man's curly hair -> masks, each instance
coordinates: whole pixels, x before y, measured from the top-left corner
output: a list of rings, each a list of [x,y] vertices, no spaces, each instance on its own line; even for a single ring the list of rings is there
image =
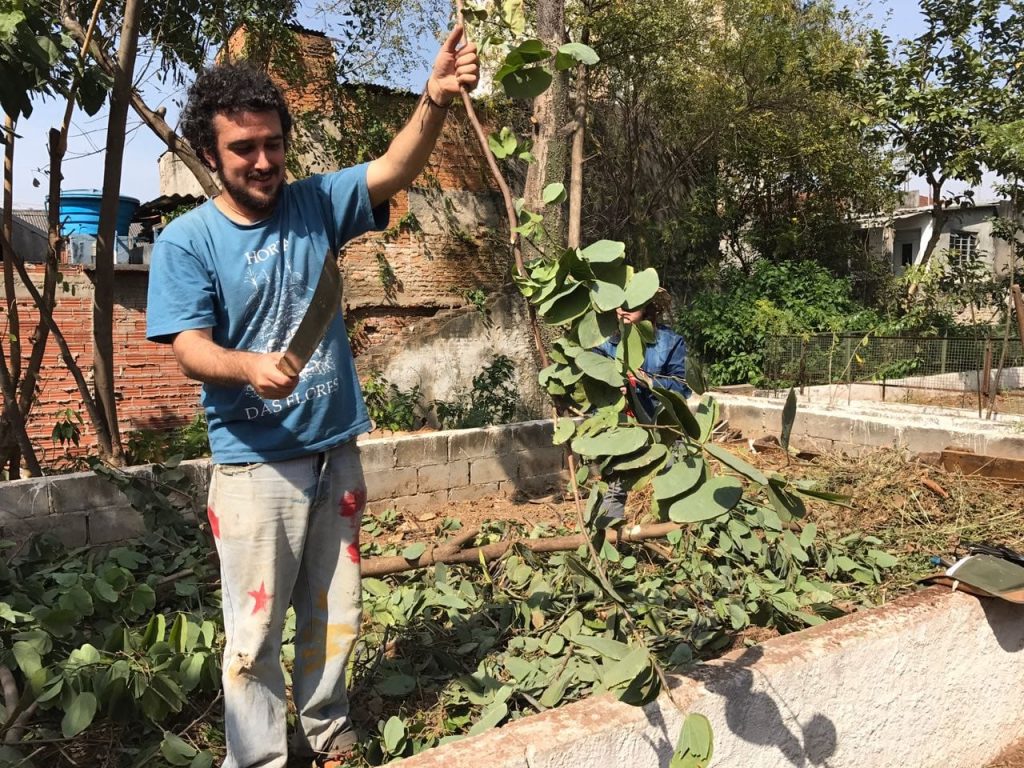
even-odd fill
[[[207,159],[207,155],[216,159],[217,137],[213,124],[214,116],[218,113],[230,114],[245,111],[258,112],[275,111],[279,114],[286,147],[292,126],[292,119],[282,94],[266,73],[247,61],[216,65],[202,72],[189,90],[187,103],[182,115],[182,133],[204,164],[212,170],[217,170]]]

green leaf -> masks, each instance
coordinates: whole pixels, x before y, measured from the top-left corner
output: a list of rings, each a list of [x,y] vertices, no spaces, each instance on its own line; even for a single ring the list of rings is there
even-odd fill
[[[603,686],[610,691],[626,686],[636,678],[647,670],[651,662],[650,654],[646,646],[633,647],[627,655],[605,670],[601,680]]]
[[[189,768],[212,768],[214,758],[213,753],[207,750],[202,750],[195,756],[189,766]]]
[[[826,501],[842,506],[850,507],[851,498],[847,496],[811,488],[801,487],[798,485],[793,488],[796,492],[802,495]]]
[[[75,584],[68,591],[61,595],[59,602],[60,607],[73,612],[81,616],[91,616],[94,611],[94,606],[91,594],[84,587],[79,584]]]
[[[595,652],[599,657],[614,660],[620,660],[626,657],[632,649],[625,643],[609,638],[598,636],[575,634],[569,638],[573,643],[581,648]]]
[[[39,611],[33,609],[33,613],[44,629],[58,637],[67,637],[73,634],[79,617],[72,612],[65,609],[56,609],[48,610],[44,608]]]
[[[18,25],[26,21],[26,17],[23,11],[13,8],[10,10],[0,13],[0,35],[9,36],[14,33]]]
[[[111,603],[116,603],[120,594],[104,579],[98,578],[93,585],[93,589],[97,597],[106,602]]]
[[[614,360],[600,353],[585,350],[576,356],[575,363],[586,376],[606,384],[617,389],[623,385],[624,381]]]
[[[603,240],[599,240],[580,251],[580,257],[585,261],[592,263],[605,264],[619,261],[624,258],[625,248],[625,244],[617,241]]]
[[[419,559],[421,555],[425,552],[426,546],[423,542],[416,542],[405,547],[401,553],[403,558],[411,561]]]
[[[155,591],[147,584],[139,584],[133,591],[129,603],[129,608],[132,613],[136,615],[141,615],[150,611],[154,608],[156,600]]]
[[[24,641],[16,641],[13,646],[12,651],[18,666],[25,675],[30,675],[42,668],[42,660],[39,652],[31,643]]]
[[[674,522],[685,523],[701,522],[719,517],[731,511],[740,501],[743,491],[742,486],[736,478],[729,476],[710,478],[693,493],[673,503],[669,509],[668,517]]]
[[[557,445],[563,444],[571,438],[575,434],[576,428],[575,422],[569,418],[561,417],[558,421],[553,433],[553,443]]]
[[[507,127],[503,127],[499,133],[491,133],[488,137],[488,146],[497,158],[503,159],[515,153],[518,143],[517,136]]]
[[[69,739],[83,732],[93,722],[97,709],[97,700],[94,694],[90,692],[84,692],[75,696],[66,710],[61,722],[61,728],[64,738]]]
[[[674,498],[690,491],[700,482],[706,464],[702,457],[688,457],[680,461],[675,462],[668,470],[654,479],[653,483],[654,497],[660,501]]]
[[[669,764],[669,768],[707,768],[713,755],[713,733],[709,722],[705,716],[697,713],[691,713],[685,718],[676,749]]]
[[[386,752],[391,755],[397,754],[403,746],[406,738],[406,726],[402,719],[396,716],[391,716],[385,724],[382,732],[383,742]]]
[[[869,558],[880,568],[891,568],[896,566],[899,562],[897,558],[889,553],[876,549],[872,549],[867,552]]]
[[[673,418],[675,422],[681,426],[686,434],[692,439],[699,439],[701,432],[700,427],[684,398],[678,393],[655,385],[651,390],[655,396]]]
[[[788,452],[792,430],[795,420],[797,408],[797,400],[794,389],[790,388],[783,410],[782,415],[780,438],[780,443],[784,451]]]
[[[704,396],[695,410],[694,415],[700,429],[700,434],[697,439],[702,444],[710,440],[719,415],[719,407],[717,402],[709,396]],[[687,375],[688,383],[690,379],[690,366],[688,361]]]
[[[509,712],[507,703],[500,701],[490,706],[484,711],[479,719],[468,732],[468,736],[474,736],[484,732],[498,725],[507,717]]]
[[[202,672],[207,659],[207,654],[203,653],[197,653],[189,656],[183,661],[179,669],[179,678],[184,691],[189,692],[195,689],[201,681]]]
[[[578,318],[591,308],[590,297],[585,285],[581,283],[575,283],[570,290],[554,299],[542,303],[538,308],[539,312],[549,324],[556,325],[566,324]]]
[[[559,47],[556,56],[556,68],[560,70],[567,69],[577,62],[590,66],[597,64],[600,60],[598,54],[590,47],[582,43],[576,42],[570,42]]]
[[[638,427],[620,427],[607,430],[592,437],[578,437],[572,441],[573,450],[581,455],[590,457],[607,456],[620,456],[632,453],[638,450],[648,442],[649,436],[645,429]]]
[[[164,758],[171,764],[177,766],[189,766],[198,754],[198,750],[190,744],[175,734],[169,731],[165,731],[160,746],[160,751]]]
[[[375,690],[383,695],[391,697],[402,697],[407,695],[416,689],[416,679],[408,674],[400,673],[387,674],[387,675],[374,685]]]
[[[637,328],[631,324],[624,324],[622,337],[616,351],[616,358],[622,361],[624,369],[636,372],[642,369],[645,359],[645,350],[643,341]]]
[[[590,291],[591,300],[595,307],[602,312],[612,311],[622,306],[626,299],[627,294],[620,286],[599,280],[595,280],[592,285]]]
[[[157,614],[152,617],[148,623],[147,628],[142,638],[141,645],[142,649],[148,649],[156,643],[165,641],[166,619],[163,614]]]
[[[619,328],[613,312],[597,312],[590,310],[582,317],[577,328],[577,333],[581,346],[585,349],[592,349],[606,342]]]
[[[535,63],[551,57],[550,51],[544,46],[543,42],[537,39],[529,39],[518,45],[513,51],[525,63]]]
[[[817,533],[817,529],[815,523],[808,523],[801,532],[799,540],[802,547],[806,548],[811,546],[813,543]]]
[[[609,469],[617,473],[627,472],[648,467],[652,464],[666,459],[668,455],[668,448],[662,444],[656,443],[645,446],[637,455],[624,457],[621,461],[615,461],[609,464]]]
[[[779,483],[772,480],[765,489],[770,502],[782,520],[789,521],[795,517],[803,517],[806,513],[806,506],[801,498],[791,493]]]
[[[562,203],[566,198],[566,191],[563,183],[553,183],[546,186],[542,192],[542,201],[546,204]]]
[[[767,477],[759,470],[751,465],[743,459],[735,455],[720,445],[713,443],[708,443],[703,446],[704,450],[725,465],[756,483],[767,486],[769,482]]]
[[[516,36],[522,35],[525,29],[526,19],[524,4],[524,0],[502,0],[501,7],[501,11],[502,17]]]
[[[514,99],[534,99],[546,90],[552,82],[552,74],[542,67],[530,67],[510,72],[504,75],[500,81],[508,97]]]
[[[659,278],[657,272],[654,268],[648,268],[634,275],[627,285],[625,292],[625,305],[628,310],[638,310],[654,297],[659,287]]]

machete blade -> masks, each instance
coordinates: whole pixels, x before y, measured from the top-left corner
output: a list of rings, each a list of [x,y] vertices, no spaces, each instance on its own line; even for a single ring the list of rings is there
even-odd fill
[[[277,365],[282,372],[289,376],[297,376],[307,364],[320,343],[339,309],[341,280],[335,257],[328,248],[320,275],[310,303],[291,340],[283,356]]]

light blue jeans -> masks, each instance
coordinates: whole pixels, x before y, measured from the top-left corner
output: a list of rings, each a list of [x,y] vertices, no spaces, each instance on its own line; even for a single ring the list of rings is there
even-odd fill
[[[330,751],[336,736],[350,728],[345,671],[361,620],[359,531],[366,493],[358,449],[352,440],[329,451],[286,461],[247,465],[215,465],[211,481],[208,514],[220,558],[226,641],[223,668],[227,754],[223,768],[284,768],[287,762],[285,681],[280,659],[283,626],[289,602],[295,606],[296,624],[293,699],[300,718],[292,749],[297,756]]]

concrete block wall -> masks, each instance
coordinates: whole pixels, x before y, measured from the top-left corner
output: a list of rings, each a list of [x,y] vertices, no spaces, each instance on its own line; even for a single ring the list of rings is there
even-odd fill
[[[426,433],[363,440],[359,442],[368,493],[368,510],[377,511],[391,507],[412,511],[453,501],[472,500],[492,495],[541,494],[561,486],[567,479],[562,448],[552,445],[552,422],[535,421],[480,429]],[[0,482],[0,538],[19,541],[34,533],[50,532],[70,546],[102,545],[141,533],[144,522],[117,487],[103,477],[88,472]],[[196,490],[191,502],[193,511],[200,516],[205,509],[210,470],[208,459],[181,463]],[[127,472],[151,477],[151,466],[131,467]]]
[[[502,426],[371,439],[359,442],[367,487],[368,510],[377,511],[391,507],[403,510],[413,510],[450,501],[466,501],[494,495],[533,494],[544,493],[561,486],[567,479],[562,448],[552,444],[552,423],[546,419]]]
[[[827,405],[800,399],[791,437],[791,445],[801,450],[816,451],[837,450],[855,454],[881,447],[901,448],[911,453],[933,453],[952,447],[990,456],[1006,458],[1024,458],[1024,435],[1015,419],[981,420],[931,407],[861,402]],[[730,426],[750,438],[780,434],[784,399],[771,399],[764,397],[745,397],[715,393]]]

